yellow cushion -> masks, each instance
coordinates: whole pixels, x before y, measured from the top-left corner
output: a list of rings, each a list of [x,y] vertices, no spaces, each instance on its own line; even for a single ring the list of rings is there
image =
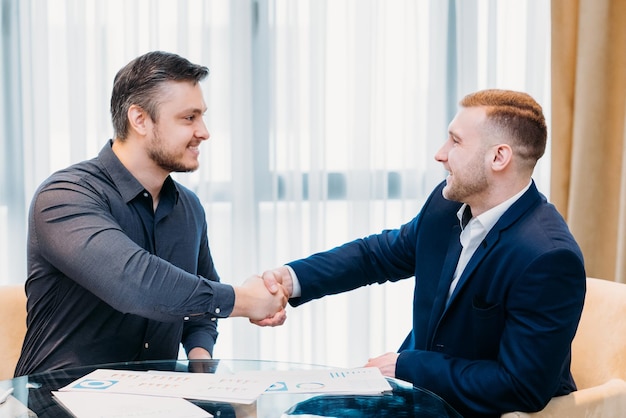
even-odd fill
[[[0,286],[0,380],[12,378],[21,350],[26,330],[26,299],[24,285],[20,285]]]

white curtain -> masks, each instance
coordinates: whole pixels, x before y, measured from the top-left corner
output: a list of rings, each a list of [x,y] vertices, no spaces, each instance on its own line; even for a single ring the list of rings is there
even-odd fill
[[[238,284],[252,274],[371,233],[398,226],[414,217],[430,189],[445,177],[443,170],[432,157],[447,135],[447,126],[462,95],[483,88],[508,88],[530,92],[549,113],[549,2],[538,0],[499,2],[492,0],[177,0],[23,0],[19,1],[20,85],[20,135],[3,139],[21,144],[23,176],[16,176],[22,195],[2,191],[0,213],[3,227],[14,221],[25,230],[25,209],[37,185],[54,170],[93,156],[112,134],[107,104],[115,71],[137,55],[155,48],[175,52],[208,66],[212,74],[203,86],[208,107],[206,120],[212,139],[203,145],[200,170],[175,177],[198,193],[206,208],[211,249],[223,282]],[[369,357],[396,350],[410,328],[413,283],[411,279],[328,297],[289,311],[286,325],[276,328],[257,328],[244,319],[222,319],[215,357],[282,360],[350,367],[363,365]],[[25,278],[25,258],[12,256],[3,232],[2,265],[11,261]],[[548,156],[534,178],[548,195]],[[23,210],[11,220],[7,210],[17,199]],[[17,0],[5,0],[17,7]]]

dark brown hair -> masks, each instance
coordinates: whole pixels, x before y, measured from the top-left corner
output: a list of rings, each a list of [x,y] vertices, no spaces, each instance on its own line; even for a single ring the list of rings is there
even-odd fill
[[[194,64],[179,55],[161,51],[152,51],[136,58],[120,69],[115,78],[111,97],[110,108],[115,137],[124,140],[128,133],[128,121],[127,114],[130,106],[137,105],[147,112],[151,119],[156,122],[158,118],[158,113],[160,89],[163,83],[170,81],[187,81],[195,84],[203,80],[208,75],[209,71],[207,67]]]

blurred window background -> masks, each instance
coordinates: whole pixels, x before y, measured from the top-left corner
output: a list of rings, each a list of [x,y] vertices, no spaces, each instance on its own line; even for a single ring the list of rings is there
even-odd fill
[[[414,217],[432,188],[446,176],[442,167],[432,158],[447,136],[447,127],[463,95],[483,88],[502,88],[526,91],[538,100],[550,121],[550,2],[539,0],[230,0],[0,0],[2,26],[0,60],[0,127],[2,138],[0,149],[0,285],[26,281],[26,223],[28,207],[36,187],[53,172],[75,162],[94,157],[112,133],[108,106],[114,73],[137,55],[156,49],[174,52],[210,68],[210,77],[202,84],[208,109],[205,119],[212,138],[201,146],[201,167],[197,172],[173,176],[198,194],[206,209],[211,250],[223,282],[237,284],[253,274],[369,234],[400,226]],[[411,279],[328,297],[289,311],[285,326],[261,329],[240,318],[221,320],[216,358],[256,358],[354,367],[363,365],[369,357],[396,350],[411,327],[413,283]],[[540,189],[549,196],[549,146],[534,175]]]

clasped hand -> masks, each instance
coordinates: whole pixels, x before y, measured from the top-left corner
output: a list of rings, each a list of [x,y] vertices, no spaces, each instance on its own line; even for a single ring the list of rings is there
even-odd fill
[[[293,281],[287,267],[280,267],[275,269],[264,272],[262,277],[255,275],[250,277],[240,286],[234,288],[235,292],[235,304],[231,316],[244,316],[249,318],[251,323],[261,326],[275,326],[282,325],[286,319],[286,314],[285,307],[289,298],[293,292]]]
[[[283,309],[279,311],[274,315],[259,319],[255,318],[250,318],[250,322],[259,326],[278,326],[284,324],[286,317],[286,312],[284,308],[286,305],[286,301],[292,296],[293,290],[293,281],[289,270],[285,267],[280,267],[273,270],[265,271],[262,276],[263,283],[268,291],[273,294],[283,293],[286,298],[285,305],[283,305]]]
[[[235,295],[235,303],[231,317],[238,317],[243,316],[249,318],[251,322],[266,325],[282,325],[286,319],[285,307],[287,303],[289,295],[283,287],[281,283],[276,282],[268,286],[261,276],[253,275],[246,280],[241,286],[234,287]]]

